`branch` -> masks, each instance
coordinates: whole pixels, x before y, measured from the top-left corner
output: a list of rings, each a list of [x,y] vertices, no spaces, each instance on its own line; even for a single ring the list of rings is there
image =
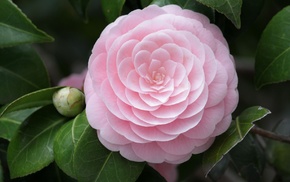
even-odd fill
[[[265,130],[256,126],[255,126],[250,130],[254,133],[267,138],[275,140],[286,143],[290,144],[290,137],[288,137],[281,135],[275,133],[270,131]]]

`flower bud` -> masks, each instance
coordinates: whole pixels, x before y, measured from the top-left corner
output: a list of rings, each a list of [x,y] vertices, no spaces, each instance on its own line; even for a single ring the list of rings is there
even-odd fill
[[[83,93],[79,90],[75,88],[69,87],[65,87],[57,91],[53,94],[53,103],[58,112],[63,115],[68,117],[72,117],[77,115],[84,109],[85,105],[85,98]]]

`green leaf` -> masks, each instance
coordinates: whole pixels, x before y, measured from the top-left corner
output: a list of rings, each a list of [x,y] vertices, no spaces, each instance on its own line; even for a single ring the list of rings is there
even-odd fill
[[[234,165],[241,176],[248,181],[259,181],[263,180],[261,178],[263,170],[264,169],[266,160],[265,159],[265,155],[262,148],[259,144],[252,136],[253,135],[247,135],[246,137],[229,152],[231,159],[231,161]]]
[[[47,104],[52,104],[52,96],[54,93],[54,92],[63,87],[53,87],[45,89],[44,89],[33,92],[25,95],[17,99],[8,105],[6,107],[0,114],[0,117],[4,116],[3,115],[3,114],[15,111],[26,109],[39,107],[49,105]]]
[[[239,29],[241,26],[240,14],[241,15],[242,0],[196,0],[199,2],[205,5],[214,9],[222,14],[223,14]]]
[[[145,163],[139,163],[130,161],[124,158],[117,152],[113,152],[106,149],[99,141],[97,136],[97,132],[89,126],[87,126],[78,141],[78,144],[75,149],[74,159],[73,164],[78,181],[88,182],[93,181],[110,182],[114,181],[131,182],[135,182],[138,177],[142,171]]]
[[[105,0],[101,0],[101,1],[103,12],[108,22],[112,22],[121,15],[122,10],[125,3],[125,0],[109,0],[111,1]]]
[[[80,114],[71,121],[62,126],[60,130],[58,132],[55,138],[54,145],[54,151],[55,161],[59,167],[63,171],[68,175],[74,178],[76,178],[76,177],[73,164],[75,147],[79,144],[78,141],[87,127],[89,127],[84,110],[83,113]]]
[[[262,34],[261,38],[259,42],[256,55],[255,70],[255,78],[256,86],[259,88],[267,84],[276,83],[285,81],[290,80],[290,37],[290,6],[288,6],[275,15],[269,23]]]
[[[21,11],[11,0],[1,0],[0,3],[0,48],[3,47],[12,46],[27,43],[31,43],[44,42],[53,41],[53,38],[48,35],[44,32],[36,28],[36,27]]]
[[[153,0],[141,0],[141,4],[143,8],[149,6],[152,1]]]
[[[263,108],[259,106],[255,106],[247,109],[241,113],[241,115],[236,118],[236,120],[232,122],[228,130],[224,133],[216,138],[216,140],[212,146],[211,145],[210,149],[205,152],[203,158],[203,168],[207,175],[210,171],[223,157],[226,154],[235,146],[244,139],[244,138],[254,125],[253,122],[261,119],[270,113],[271,112],[267,109]]]
[[[86,12],[88,4],[90,0],[69,0],[69,1],[75,10],[79,15],[80,16],[86,21],[87,21],[87,12]]]
[[[11,139],[14,135],[18,128],[25,119],[38,109],[39,108],[34,108],[30,109],[26,109],[18,111],[8,113],[0,117],[0,138],[2,138],[10,141]]]
[[[230,20],[223,22],[224,21],[219,21],[221,22],[221,26],[224,27],[223,30],[224,35],[228,41],[229,43],[231,40],[235,41],[238,36],[242,33],[245,32],[251,28],[255,24],[257,19],[260,14],[262,9],[263,9],[265,2],[265,0],[254,0],[256,1],[250,0],[243,0],[241,12],[241,25],[242,25],[240,29],[236,29],[236,28],[232,23]]]
[[[208,174],[208,177],[213,181],[218,181],[225,173],[228,167],[230,160],[230,156],[227,154],[228,155],[224,155],[224,156],[211,170]]]
[[[285,177],[290,177],[290,165],[289,160],[284,160],[290,158],[290,150],[289,143],[285,143],[278,141],[273,140],[269,140],[268,142],[267,140],[267,146],[266,148],[267,156],[271,165],[273,165],[277,171]],[[275,129],[274,132],[278,134],[286,137],[290,137],[290,124],[289,119],[284,119],[286,120],[281,121]]]
[[[13,178],[25,176],[40,170],[51,163],[54,159],[53,152],[53,144],[54,138],[58,130],[61,126],[67,119],[59,114],[51,104],[37,111],[29,117],[26,121],[22,123],[19,129],[16,134],[12,139],[8,147],[7,158],[11,177]]]
[[[212,21],[214,21],[214,11],[213,9],[206,6],[198,2],[196,1],[198,0],[153,0],[151,4],[155,4],[161,7],[162,6],[173,4],[175,4],[179,6],[184,9],[188,9],[193,11],[201,13],[205,15]]]
[[[48,87],[50,86],[48,75],[45,67],[42,61],[38,56],[34,50],[28,45],[23,45],[15,47],[8,48],[4,48],[0,49],[0,78],[1,82],[0,87],[0,95],[3,95],[0,98],[0,104],[5,104],[23,95],[33,91]]]

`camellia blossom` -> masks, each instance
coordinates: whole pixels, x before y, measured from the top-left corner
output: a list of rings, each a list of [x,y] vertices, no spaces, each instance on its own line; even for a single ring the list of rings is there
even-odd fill
[[[84,81],[87,73],[87,69],[84,70],[80,73],[76,73],[72,74],[67,77],[64,78],[59,81],[58,85],[61,86],[68,86],[73,87],[78,89],[83,90]]]
[[[227,43],[220,30],[216,25],[210,23],[206,16],[189,10],[184,10],[175,4],[162,7],[151,5],[141,10],[136,10],[127,15],[119,17],[116,21],[106,27],[95,44],[88,65],[88,73],[85,80],[84,90],[86,99],[86,113],[90,125],[97,130],[98,138],[105,147],[112,151],[119,151],[122,156],[133,161],[146,161],[150,163],[164,163],[179,164],[189,159],[191,155],[203,152],[210,147],[216,136],[226,131],[232,120],[231,114],[238,104],[237,77],[233,58],[230,54]]]

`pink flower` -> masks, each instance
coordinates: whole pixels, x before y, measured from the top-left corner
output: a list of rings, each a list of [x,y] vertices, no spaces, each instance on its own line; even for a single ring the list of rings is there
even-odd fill
[[[58,84],[60,86],[68,86],[80,89],[81,90],[83,89],[84,81],[87,73],[87,69],[85,69],[82,73],[76,74],[77,73],[73,74],[69,75],[69,76],[62,79],[60,81]]]
[[[159,164],[153,163],[148,164],[154,169],[162,176],[166,179],[167,182],[175,182],[177,179],[178,173],[177,169],[177,165],[175,164],[163,163]]]
[[[227,43],[218,27],[210,23],[206,16],[189,10],[184,10],[174,4],[162,7],[152,5],[142,10],[136,10],[125,16],[121,17],[106,27],[97,41],[92,51],[88,66],[88,73],[85,80],[84,88],[87,106],[86,111],[88,120],[91,126],[97,130],[99,139],[105,147],[113,151],[119,151],[122,156],[133,161],[146,161],[150,163],[165,163],[179,164],[189,159],[191,155],[203,152],[210,147],[216,136],[226,131],[231,122],[231,114],[238,104],[237,77],[232,56],[230,55]]]

